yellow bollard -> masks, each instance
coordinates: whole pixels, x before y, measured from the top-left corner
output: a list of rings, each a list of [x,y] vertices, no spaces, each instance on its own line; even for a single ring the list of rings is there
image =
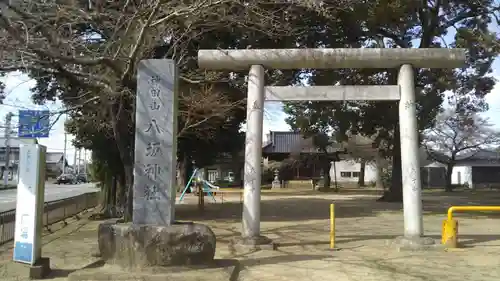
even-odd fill
[[[458,221],[457,221],[453,219],[448,219],[443,221],[442,232],[442,243],[445,247],[450,248],[457,248],[458,246]]]
[[[335,249],[335,209],[334,204],[331,204],[330,207],[330,249]]]

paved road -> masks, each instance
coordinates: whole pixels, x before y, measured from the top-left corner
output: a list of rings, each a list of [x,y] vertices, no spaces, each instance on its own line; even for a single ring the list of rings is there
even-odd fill
[[[98,191],[94,184],[86,183],[88,184],[68,185],[59,185],[50,183],[46,183],[45,190],[45,202],[63,199],[79,195],[85,193]],[[0,190],[0,212],[11,210],[16,208],[16,203],[17,189],[12,189],[10,190]]]

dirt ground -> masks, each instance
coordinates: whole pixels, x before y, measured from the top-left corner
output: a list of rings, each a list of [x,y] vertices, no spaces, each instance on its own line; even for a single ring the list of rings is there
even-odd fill
[[[216,204],[207,197],[205,210],[200,214],[195,204],[196,198],[189,194],[184,203],[177,206],[176,219],[183,221],[196,221],[209,225],[217,235],[217,259],[237,259],[243,266],[238,280],[325,280],[332,277],[339,281],[354,280],[498,280],[500,276],[500,233],[499,214],[457,214],[459,225],[459,238],[463,248],[454,250],[400,251],[388,244],[403,232],[402,204],[376,202],[379,191],[344,190],[339,193],[317,193],[307,190],[286,190],[276,192],[266,192],[262,194],[261,214],[261,232],[279,244],[278,250],[242,251],[231,246],[230,241],[240,235],[242,206],[238,194],[225,194],[223,205],[220,201],[220,194],[216,195]],[[44,236],[43,255],[50,257],[54,271],[49,279],[65,280],[69,273],[81,269],[97,260],[91,256],[97,249],[96,229],[99,222],[84,220],[74,220],[67,226]],[[439,241],[442,221],[445,217],[446,209],[452,205],[500,205],[500,191],[483,191],[479,192],[463,191],[448,193],[431,191],[424,193],[424,222],[425,234]],[[18,268],[10,262],[12,249],[5,246],[0,249],[0,280],[27,280],[19,277]],[[329,206],[332,202],[336,207],[336,234],[338,251],[329,251]]]

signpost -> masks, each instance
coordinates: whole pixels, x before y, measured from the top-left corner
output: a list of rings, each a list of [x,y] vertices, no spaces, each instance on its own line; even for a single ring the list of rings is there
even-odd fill
[[[18,137],[23,138],[48,138],[50,129],[50,111],[46,110],[19,110],[18,114],[19,118]]]
[[[44,202],[45,172],[45,163],[46,147],[38,144],[20,144],[19,175],[19,182],[17,188],[16,219],[15,224],[15,232],[13,258],[14,261],[33,265],[39,261],[41,257],[41,243],[42,221]]]

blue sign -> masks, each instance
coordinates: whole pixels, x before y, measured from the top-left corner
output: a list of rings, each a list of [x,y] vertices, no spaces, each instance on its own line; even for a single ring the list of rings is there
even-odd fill
[[[33,264],[33,243],[19,242],[16,241],[14,245],[13,258],[14,261],[31,264]]]
[[[50,111],[46,110],[19,110],[19,114],[18,135],[21,138],[48,138],[50,129]]]

